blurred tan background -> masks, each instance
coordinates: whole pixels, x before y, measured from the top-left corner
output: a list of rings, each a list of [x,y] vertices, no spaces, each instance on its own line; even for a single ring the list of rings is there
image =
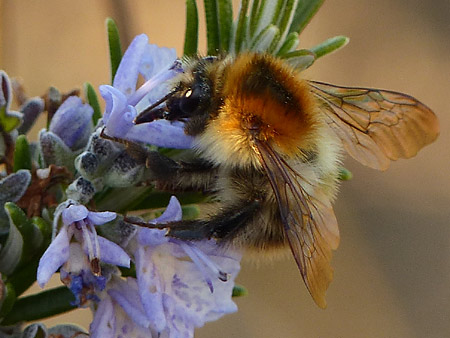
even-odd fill
[[[328,292],[328,308],[324,311],[316,307],[306,291],[292,259],[256,267],[250,263],[244,263],[237,282],[246,286],[250,292],[247,297],[236,300],[240,311],[196,331],[196,337],[303,337],[307,338],[400,337],[450,337],[450,138],[448,132],[450,125],[450,0],[423,1],[419,0],[328,0],[302,35],[302,47],[309,47],[334,35],[342,34],[351,37],[351,43],[341,51],[318,61],[306,75],[310,78],[342,85],[378,87],[408,93],[420,99],[436,112],[441,122],[441,135],[436,143],[426,148],[414,159],[395,163],[384,173],[365,168],[348,158],[345,165],[354,173],[354,179],[343,184],[335,208],[341,231],[341,244],[334,257],[335,278]],[[147,33],[153,43],[175,47],[181,55],[184,33],[184,1],[56,0],[38,1],[0,0],[1,21],[0,66],[11,76],[21,76],[29,95],[42,95],[50,84],[66,90],[81,86],[85,80],[95,85],[109,82],[108,59],[104,20],[108,16],[115,18],[123,34],[124,46],[135,34]],[[76,322],[87,327],[90,319],[89,310],[83,310],[46,321],[51,325],[63,321]],[[203,32],[200,46],[204,49]]]

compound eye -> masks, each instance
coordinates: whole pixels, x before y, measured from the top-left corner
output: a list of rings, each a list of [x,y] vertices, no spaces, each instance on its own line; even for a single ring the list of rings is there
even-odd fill
[[[179,103],[179,107],[182,112],[186,114],[189,114],[195,111],[198,107],[200,103],[201,95],[201,88],[199,87],[195,87],[188,89],[180,99]]]

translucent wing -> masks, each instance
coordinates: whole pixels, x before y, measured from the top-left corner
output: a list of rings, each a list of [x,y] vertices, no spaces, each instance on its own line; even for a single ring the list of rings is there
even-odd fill
[[[415,156],[422,147],[434,141],[439,133],[439,126],[437,118],[429,108],[411,96],[404,94],[383,90],[360,88],[340,87],[320,82],[310,81],[310,86],[313,93],[323,105],[326,121],[331,128],[341,140],[345,148],[351,156],[363,164],[376,169],[383,170],[387,169],[391,160],[396,160],[400,158],[409,158]]]
[[[293,255],[306,285],[315,302],[322,308],[326,307],[325,293],[333,277],[333,270],[330,264],[332,249],[336,249],[339,243],[339,234],[337,222],[329,199],[325,196],[316,191],[309,193],[305,190],[309,184],[293,169],[288,164],[284,159],[267,144],[257,141],[256,145],[261,155],[262,161],[279,205],[280,215],[284,226],[284,230]]]

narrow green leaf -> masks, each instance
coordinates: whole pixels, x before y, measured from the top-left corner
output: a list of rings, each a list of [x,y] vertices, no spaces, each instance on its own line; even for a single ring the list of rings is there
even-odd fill
[[[200,209],[198,205],[196,204],[192,204],[190,205],[183,205],[182,207],[182,211],[183,219],[186,220],[190,220],[198,218],[198,217],[200,214]]]
[[[122,57],[122,53],[120,41],[119,32],[117,26],[112,18],[106,18],[106,25],[108,37],[110,55],[111,77],[111,83],[113,83],[115,75],[120,63]]]
[[[285,0],[277,0],[276,5],[272,11],[272,19],[271,23],[276,26],[279,27],[279,24],[283,15],[284,10]]]
[[[307,0],[299,2],[296,11],[290,27],[289,32],[297,32],[300,34],[316,13],[324,2],[324,0]]]
[[[36,277],[39,261],[39,257],[35,257],[35,259],[20,267],[11,275],[8,277],[8,281],[14,286],[16,293],[17,298],[30,287],[36,281]]]
[[[316,56],[316,58],[318,58],[331,53],[343,47],[349,42],[349,38],[344,36],[335,36],[337,37],[333,37],[326,40],[320,44],[310,49]]]
[[[288,31],[292,21],[295,14],[295,11],[299,0],[287,0],[284,5],[283,10],[278,21],[277,26],[279,27],[280,33],[280,41],[279,45],[277,49],[278,50],[285,41],[287,34],[288,36]]]
[[[96,126],[98,121],[101,117],[102,115],[100,106],[97,95],[93,87],[89,82],[85,82],[84,85],[85,98],[89,105],[93,108],[94,112],[92,118],[94,127],[95,126]]]
[[[249,21],[248,25],[250,26],[248,28],[249,32],[249,36],[253,36],[256,29],[256,27],[258,20],[258,16],[260,12],[259,9],[261,4],[261,0],[253,0],[252,5]],[[244,1],[243,0],[241,5],[243,8],[243,5]],[[248,2],[250,1],[247,1],[247,6],[248,8]],[[246,8],[245,14],[247,12]]]
[[[248,19],[246,14],[248,9],[249,4],[249,0],[242,0],[238,19],[236,27],[235,39],[234,44],[234,50],[236,54],[240,52],[242,49],[246,47],[245,45],[247,42],[247,36],[246,38],[247,31]]]
[[[353,178],[353,174],[347,169],[343,167],[341,167],[339,171],[339,179],[343,181],[347,181],[352,179]]]
[[[29,321],[42,319],[69,311],[77,308],[70,303],[74,301],[74,297],[70,290],[64,286],[41,292],[37,294],[17,299],[12,309],[2,322],[2,325],[12,325],[22,321]],[[36,306],[37,303],[40,306]]]
[[[218,3],[218,11],[219,29],[220,37],[221,51],[228,52],[230,49],[230,43],[232,35],[233,19],[233,15],[232,0],[219,0]]]
[[[250,49],[251,50],[257,52],[266,52],[266,51],[270,52],[273,47],[277,44],[279,37],[280,33],[278,28],[274,25],[269,25],[262,31],[254,41]]]
[[[253,44],[255,40],[261,33],[265,29],[270,25],[271,25],[274,17],[274,13],[278,4],[281,0],[274,1],[270,0],[262,0],[259,5],[256,15],[251,21],[252,27],[251,25],[249,35],[250,40]]]
[[[25,169],[30,170],[32,169],[32,163],[30,151],[29,146],[27,139],[25,135],[19,135],[16,140],[14,152],[14,158],[13,171],[16,172],[21,169]]]
[[[48,222],[42,218],[37,216],[36,216],[32,218],[32,222],[39,230],[42,234],[44,238],[44,241],[49,240],[51,239],[52,229],[52,224]]]
[[[232,291],[232,297],[239,297],[248,295],[248,291],[245,287],[241,285],[235,284]]]
[[[21,260],[23,249],[23,240],[22,236],[20,232],[14,224],[10,220],[9,231],[7,235],[6,241],[2,241],[2,245],[0,249],[0,271],[2,275],[11,275],[15,271]]]
[[[310,51],[305,49],[300,49],[302,50],[297,50],[292,52],[286,53],[280,57],[284,59],[295,68],[300,71],[304,70],[308,68],[314,63],[315,59],[315,54]]]
[[[20,113],[14,112],[7,112],[6,106],[0,106],[0,124],[3,131],[8,133],[10,132],[19,126],[20,122],[21,122]]]
[[[14,287],[11,283],[7,282],[4,286],[4,288],[2,298],[0,304],[0,318],[4,317],[6,315],[10,312],[13,307],[17,297],[16,294]]]
[[[196,55],[198,48],[198,21],[199,23],[198,15],[198,11],[196,3],[196,0],[186,0],[186,25],[185,32],[184,51],[184,55],[189,56]]]
[[[219,53],[221,44],[220,41],[219,27],[218,12],[216,0],[204,0],[205,17],[206,21],[207,39],[207,55],[216,55]]]
[[[285,54],[295,50],[299,44],[299,40],[298,33],[294,32],[291,32],[287,37],[277,53],[277,55],[281,56]]]
[[[43,242],[43,238],[42,234],[36,226],[28,219],[26,215],[21,208],[19,208],[16,204],[11,202],[6,202],[4,207],[8,214],[11,220],[17,228],[21,234],[23,239],[23,243],[22,262],[28,261],[36,252],[36,250],[40,248]]]

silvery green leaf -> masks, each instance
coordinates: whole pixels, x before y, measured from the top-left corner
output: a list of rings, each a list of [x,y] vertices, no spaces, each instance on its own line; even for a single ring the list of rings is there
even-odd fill
[[[306,0],[298,3],[297,9],[290,27],[289,32],[296,32],[301,33],[306,26],[310,21],[324,2],[324,0]]]
[[[25,328],[23,332],[22,333],[21,338],[48,338],[49,336],[47,329],[45,325],[40,323],[34,323],[36,324],[32,324]]]
[[[280,39],[278,45],[274,50],[275,54],[281,47],[284,43],[289,32],[289,29],[295,13],[299,0],[286,0],[282,9],[282,11],[277,25],[280,30]]]
[[[276,45],[278,41],[280,34],[278,27],[274,25],[269,25],[264,29],[254,41],[253,45],[251,46],[250,50],[257,52],[270,52]]]
[[[60,166],[65,166],[71,171],[75,170],[74,164],[74,160],[77,154],[77,153],[72,151],[57,135],[44,129],[39,132],[39,143],[45,166],[49,166],[50,164],[54,164]]]
[[[89,336],[84,329],[72,324],[65,324],[63,325],[58,325],[54,326],[49,329],[48,330],[48,334],[59,338],[88,338]]]
[[[19,231],[11,220],[9,227],[9,231],[8,236],[4,245],[0,249],[0,272],[3,274],[8,275],[12,273],[20,262],[22,256],[23,244],[23,238]]]
[[[348,44],[349,40],[349,38],[344,36],[336,36],[326,40],[318,45],[315,46],[310,49],[316,56],[316,58],[318,58],[336,51],[341,48]]]
[[[315,54],[308,50],[304,49],[300,50],[299,50],[285,54],[281,56],[284,59],[295,68],[300,71],[304,70],[308,68],[314,63],[315,59]]]
[[[291,32],[286,38],[284,42],[276,54],[280,56],[290,52],[295,51],[299,44],[299,38],[298,33],[294,32]]]
[[[4,178],[0,182],[0,234],[5,234],[8,230],[9,224],[8,220],[7,215],[3,207],[6,202],[16,202],[22,197],[31,181],[31,173],[27,170],[20,170],[15,173],[11,174]]]
[[[234,40],[232,44],[234,47],[234,51],[237,55],[241,50],[246,48],[248,41],[248,21],[247,12],[249,4],[249,0],[241,0],[241,7],[239,11],[238,21],[235,23],[234,30],[233,38]]]
[[[252,8],[252,16],[250,20],[250,25],[249,30],[251,42],[254,43],[254,39],[265,29],[273,22],[274,16],[276,9],[283,0],[261,0],[263,1],[258,1],[257,8],[258,9]]]
[[[14,224],[21,233],[24,245],[22,252],[22,262],[26,262],[28,260],[40,249],[43,242],[43,236],[40,230],[27,216],[22,209],[12,202],[6,202],[4,208],[7,213],[9,218],[10,224]]]

